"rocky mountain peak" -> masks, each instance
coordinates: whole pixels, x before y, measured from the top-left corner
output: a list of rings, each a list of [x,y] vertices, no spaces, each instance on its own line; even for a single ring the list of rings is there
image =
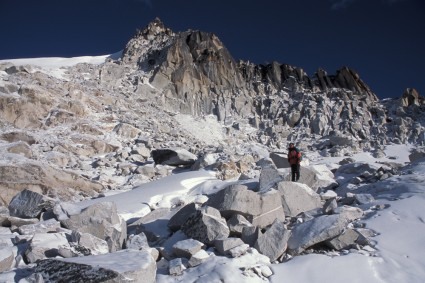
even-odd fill
[[[155,18],[152,22],[147,25],[144,29],[138,30],[131,40],[129,41],[124,49],[122,57],[123,62],[127,64],[133,64],[138,63],[140,58],[145,58],[147,54],[156,50],[161,50],[166,46],[169,41],[175,34],[171,29],[167,28],[159,18]]]

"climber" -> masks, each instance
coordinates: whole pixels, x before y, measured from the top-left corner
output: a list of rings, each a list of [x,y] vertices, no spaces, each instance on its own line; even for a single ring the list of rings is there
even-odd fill
[[[300,164],[302,155],[300,151],[294,146],[294,143],[290,143],[289,145],[288,154],[288,161],[291,166],[292,177],[292,181],[295,182],[299,180],[300,176]]]

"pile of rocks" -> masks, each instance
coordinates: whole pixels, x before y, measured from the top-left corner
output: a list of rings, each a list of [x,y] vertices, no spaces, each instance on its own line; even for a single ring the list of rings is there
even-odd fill
[[[321,188],[313,189],[305,183],[313,179],[308,178],[297,183],[285,181],[286,175],[272,164],[270,159],[259,161],[263,166],[259,179],[240,181],[208,196],[208,200],[201,203],[191,203],[169,210],[155,210],[138,220],[127,223],[119,216],[114,203],[100,202],[82,209],[66,203],[55,203],[52,199],[28,190],[22,191],[13,198],[8,206],[0,209],[2,248],[0,263],[1,271],[7,271],[14,268],[27,270],[27,280],[56,280],[61,277],[82,280],[109,280],[120,283],[123,277],[146,282],[155,282],[157,266],[156,261],[167,264],[169,275],[180,275],[188,268],[193,268],[208,261],[212,255],[236,258],[248,254],[259,253],[265,255],[271,263],[285,261],[297,255],[308,253],[325,253],[332,256],[354,252],[371,255],[375,253],[372,237],[377,233],[364,227],[360,220],[365,214],[384,207],[373,206],[373,196],[365,194],[351,194],[343,198],[338,196],[334,191]],[[270,268],[265,264],[257,267],[254,273],[261,277],[269,277],[272,273]],[[126,260],[126,268],[110,265],[114,260]],[[165,233],[158,234],[157,228],[164,221],[169,230]],[[177,155],[166,152],[166,156],[175,161]]]

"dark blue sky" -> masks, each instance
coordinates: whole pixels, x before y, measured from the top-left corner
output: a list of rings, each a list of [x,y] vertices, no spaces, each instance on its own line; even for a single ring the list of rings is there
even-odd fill
[[[197,0],[0,0],[0,59],[47,57],[53,56],[66,57],[111,54],[122,49],[138,28],[143,28],[157,16],[174,31],[201,30],[216,33],[235,59],[249,60],[258,64],[276,61],[302,67],[311,76],[320,66],[332,75],[340,67],[347,66],[355,70],[380,98],[399,97],[406,87],[416,88],[425,97],[425,0],[246,0],[242,1],[226,0],[205,1]]]

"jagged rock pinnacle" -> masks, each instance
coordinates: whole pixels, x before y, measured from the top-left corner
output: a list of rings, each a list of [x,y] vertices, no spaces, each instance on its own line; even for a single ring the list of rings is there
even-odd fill
[[[155,18],[152,22],[148,24],[145,28],[141,30],[137,30],[136,34],[129,41],[124,49],[122,57],[123,62],[127,64],[137,64],[140,58],[145,58],[147,54],[155,50],[162,50],[167,44],[170,38],[171,38],[176,34],[170,29],[165,27],[163,23],[159,18]]]

